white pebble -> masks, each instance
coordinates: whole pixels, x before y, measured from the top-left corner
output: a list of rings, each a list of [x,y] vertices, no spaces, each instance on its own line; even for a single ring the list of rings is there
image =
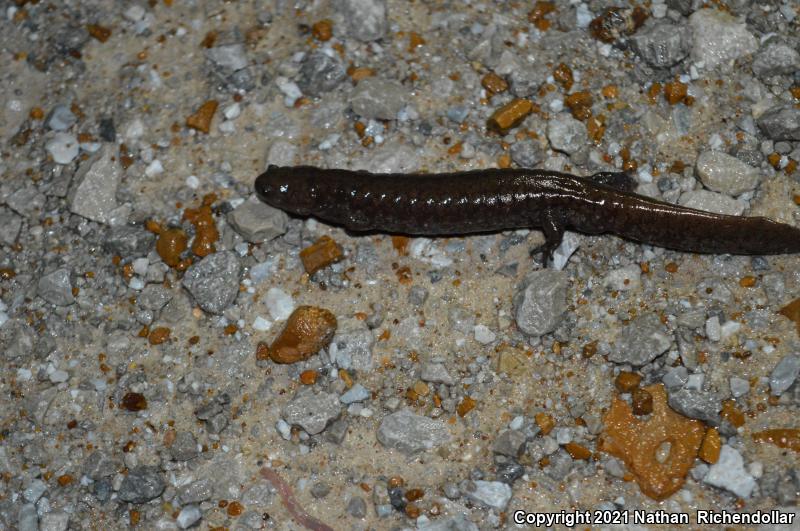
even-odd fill
[[[490,330],[487,326],[480,324],[475,326],[474,327],[474,333],[476,341],[482,344],[488,344],[492,342],[496,339],[496,334]]]
[[[253,322],[252,326],[254,330],[261,332],[268,331],[271,327],[271,322],[268,320],[258,315]]]
[[[146,256],[142,258],[139,258],[134,260],[132,264],[133,271],[137,274],[142,276],[146,275],[149,264],[149,260]]]
[[[155,159],[145,168],[145,173],[148,177],[152,177],[163,173],[164,169],[162,164],[159,159]]]
[[[134,290],[139,291],[143,289],[145,285],[144,281],[139,277],[134,277],[130,280],[129,285],[129,287]]]
[[[136,118],[127,125],[124,132],[123,136],[127,139],[136,139],[141,137],[144,133],[144,125],[141,119]]]
[[[18,381],[27,381],[31,379],[32,377],[32,373],[30,369],[24,368],[18,368],[17,371],[16,377]]]
[[[132,22],[138,22],[143,18],[145,14],[145,9],[138,5],[133,5],[125,11],[123,17]]]
[[[67,164],[73,161],[77,156],[79,152],[79,145],[77,139],[73,134],[62,132],[58,132],[46,143],[45,148],[52,157],[54,161],[59,164]]]
[[[199,185],[200,183],[198,178],[194,175],[191,175],[186,178],[185,182],[188,187],[192,189],[196,189]]]
[[[234,103],[224,108],[223,114],[227,120],[234,120],[240,116],[241,112],[241,105],[238,103]]]
[[[282,321],[287,319],[295,308],[295,303],[291,296],[284,291],[278,288],[270,288],[267,293],[265,299],[265,303],[273,320]]]
[[[279,76],[275,82],[280,91],[285,95],[284,104],[288,107],[292,107],[297,100],[302,96],[302,92],[297,84],[282,76]]]
[[[741,324],[737,322],[733,321],[726,321],[721,327],[721,339],[724,340],[729,338],[738,332],[741,328]]]

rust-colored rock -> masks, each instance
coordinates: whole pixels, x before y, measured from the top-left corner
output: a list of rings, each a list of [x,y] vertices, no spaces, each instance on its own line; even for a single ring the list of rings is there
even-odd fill
[[[171,333],[171,329],[167,327],[157,327],[151,331],[148,337],[148,340],[151,345],[158,345],[163,343],[169,339]]]
[[[796,452],[800,452],[800,429],[771,429],[758,432],[753,434],[754,440],[761,442],[768,442],[782,448],[790,449]]]
[[[213,214],[210,205],[204,204],[195,209],[188,208],[184,211],[183,218],[193,224],[195,228],[195,237],[192,243],[192,251],[196,256],[203,257],[216,252],[215,242],[219,240],[219,234]]]
[[[119,405],[124,409],[130,411],[135,412],[147,409],[147,400],[141,393],[131,392],[127,392],[123,397]]]
[[[592,453],[589,449],[575,442],[571,442],[564,445],[564,448],[574,460],[587,460],[591,457]]]
[[[210,127],[212,119],[218,107],[218,102],[215,100],[209,100],[202,104],[195,113],[186,118],[186,125],[191,128],[206,134],[210,133]]]
[[[671,106],[681,102],[685,102],[688,94],[688,86],[684,83],[678,81],[672,82],[664,84],[664,96],[666,100]]]
[[[797,333],[800,334],[800,298],[797,298],[782,308],[777,312],[795,323],[797,328]]]
[[[555,425],[555,422],[552,416],[546,413],[540,412],[535,414],[534,419],[542,434],[543,435],[547,435],[551,432]]]
[[[562,85],[565,91],[569,91],[574,83],[574,78],[572,69],[564,63],[560,63],[553,71],[553,76],[556,82]]]
[[[100,25],[94,24],[87,25],[87,30],[90,36],[102,43],[104,43],[111,37],[112,33],[111,29]]]
[[[720,436],[718,430],[715,428],[709,428],[706,432],[699,451],[699,457],[707,463],[712,464],[716,463],[719,459],[722,445]]]
[[[533,103],[528,99],[517,98],[497,109],[488,120],[487,124],[489,128],[502,133],[520,124],[527,116],[533,112]]]
[[[598,444],[599,449],[622,460],[635,477],[642,493],[658,501],[665,499],[681,488],[698,452],[705,433],[705,427],[701,422],[682,416],[668,407],[666,392],[663,385],[657,384],[645,388],[653,397],[653,414],[647,421],[637,419],[626,402],[616,397],[612,399],[611,405],[604,417],[604,429]],[[662,462],[656,459],[657,452],[664,442],[670,443],[669,456]]]
[[[465,396],[459,404],[458,404],[456,409],[459,416],[463,417],[471,411],[476,407],[477,403],[474,399],[469,396]]]
[[[629,393],[639,386],[642,379],[642,376],[636,373],[625,371],[621,371],[617,376],[615,380],[615,386],[620,392]]]
[[[311,30],[312,30],[312,34],[317,40],[322,41],[329,41],[332,37],[332,22],[327,19],[323,19],[313,24]]]
[[[319,270],[333,263],[340,261],[343,257],[343,252],[341,246],[328,236],[324,235],[313,244],[300,251],[299,255],[306,271],[310,276]]]
[[[176,267],[181,261],[180,256],[182,252],[186,250],[188,243],[188,238],[185,232],[179,228],[171,228],[161,232],[156,243],[156,251],[164,262],[171,267]]]
[[[631,404],[633,413],[638,416],[647,415],[653,412],[653,397],[646,389],[636,388],[631,392]]]
[[[490,72],[484,76],[481,81],[483,88],[492,94],[496,94],[504,92],[509,88],[508,84],[506,80],[493,72]]]
[[[622,38],[634,34],[644,23],[648,16],[647,11],[641,7],[638,6],[634,8],[624,7],[612,7],[608,8],[599,16],[590,22],[589,28],[591,35],[595,38],[607,43],[613,43]]]
[[[262,360],[268,358],[277,363],[293,363],[307,359],[329,344],[335,333],[337,326],[337,320],[331,312],[322,308],[310,306],[299,306],[289,317],[283,330],[270,346],[265,348],[260,344],[257,354],[257,358]]]
[[[565,98],[565,104],[570,110],[572,115],[579,120],[584,121],[591,117],[592,115],[591,107],[593,103],[593,96],[587,91],[580,91],[571,94]]]

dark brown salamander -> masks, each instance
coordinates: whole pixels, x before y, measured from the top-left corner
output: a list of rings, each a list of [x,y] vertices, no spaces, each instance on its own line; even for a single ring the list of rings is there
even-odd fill
[[[524,169],[490,169],[444,174],[382,174],[305,166],[289,167],[271,166],[255,180],[255,192],[267,204],[296,215],[309,216],[356,231],[371,231],[415,235],[455,235],[523,228],[542,229],[547,240],[542,249],[548,257],[559,244],[566,229],[591,234],[611,233],[634,241],[687,252],[754,255],[800,253],[800,229],[765,218],[721,215],[670,204],[633,193],[632,179],[621,173],[603,173],[587,178],[551,171]]]

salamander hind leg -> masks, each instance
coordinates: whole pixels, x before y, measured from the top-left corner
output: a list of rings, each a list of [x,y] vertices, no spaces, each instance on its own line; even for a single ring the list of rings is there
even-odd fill
[[[556,209],[548,209],[543,214],[541,228],[544,234],[545,240],[544,244],[532,249],[530,252],[531,256],[542,252],[542,261],[546,264],[551,262],[553,253],[560,245],[565,232],[565,222],[562,215]]]

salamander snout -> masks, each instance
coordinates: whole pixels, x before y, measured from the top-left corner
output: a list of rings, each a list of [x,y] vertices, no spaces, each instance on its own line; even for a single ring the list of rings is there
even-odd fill
[[[258,176],[255,182],[255,191],[260,199],[271,206],[293,214],[304,216],[311,214],[315,199],[315,195],[310,188],[306,177],[296,168],[270,165],[265,172]]]

